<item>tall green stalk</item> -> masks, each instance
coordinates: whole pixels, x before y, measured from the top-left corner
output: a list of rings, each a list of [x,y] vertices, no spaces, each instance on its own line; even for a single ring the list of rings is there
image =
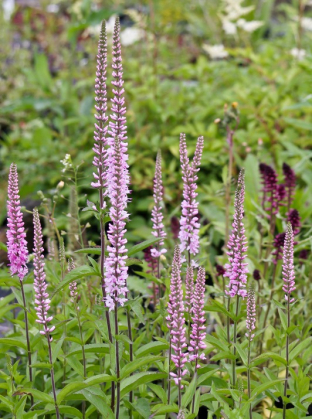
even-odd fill
[[[286,342],[286,370],[285,375],[284,392],[284,396],[286,399],[287,395],[287,391],[289,375],[289,335],[287,331]],[[288,296],[287,303],[287,330],[290,326],[290,299]],[[286,403],[284,399],[283,406],[283,419],[286,419]]]
[[[234,321],[234,325],[233,340],[234,344],[233,351],[233,355],[236,356],[236,349],[237,335],[236,337],[237,331],[237,319],[239,308],[239,298],[240,298],[237,294],[236,299],[236,308],[235,315],[236,317]],[[232,380],[233,388],[235,388],[236,384],[236,359],[233,359],[232,364]]]

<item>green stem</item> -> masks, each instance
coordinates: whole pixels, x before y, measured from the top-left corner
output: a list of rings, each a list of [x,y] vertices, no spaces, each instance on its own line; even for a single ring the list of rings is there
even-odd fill
[[[83,339],[82,328],[80,318],[79,308],[76,303],[75,305],[75,309],[77,313],[77,317],[79,330],[81,343],[82,351],[83,363],[83,365],[84,381],[87,377],[86,368],[86,364],[85,349]],[[83,419],[85,419],[85,412],[86,404],[84,400],[82,403],[82,413]]]
[[[235,388],[236,384],[236,359],[233,359],[232,364],[232,380],[233,388]],[[237,321],[235,318],[234,323],[234,331],[233,340],[234,344],[233,351],[233,355],[236,356],[236,346],[235,346],[237,339],[236,335],[237,331]],[[236,318],[238,316],[239,304],[239,297],[237,294],[236,299],[236,310],[235,314]]]
[[[284,398],[288,397],[287,396],[288,379],[289,371],[289,336],[287,331],[286,344],[286,370],[285,374],[284,393]],[[290,326],[290,295],[288,295],[287,306],[287,328],[291,327]],[[286,419],[286,402],[284,399],[283,408],[283,419]]]
[[[57,401],[56,390],[54,374],[53,360],[52,355],[51,345],[49,333],[45,336],[47,337],[48,347],[49,357],[49,361],[51,365],[51,371],[50,369],[51,377],[51,381],[53,394],[55,407],[56,415],[57,419],[60,419],[60,415],[58,406]]]
[[[250,359],[251,345],[250,334],[249,332],[248,343],[248,368],[247,372],[248,390],[248,396],[250,405],[249,406],[249,419],[252,419],[252,405],[250,401],[251,397],[251,384],[250,365]]]
[[[29,331],[28,318],[26,302],[25,294],[22,280],[20,280],[21,291],[22,295],[24,309],[25,323],[26,340],[27,344],[28,367],[29,371],[29,379],[31,383],[33,380],[31,363],[32,365],[31,357],[30,340],[29,335]],[[33,406],[34,400],[33,401],[33,397],[31,394],[31,406]]]
[[[130,308],[128,305],[127,312],[127,318],[128,332],[128,336],[130,341],[129,348],[130,362],[133,362],[133,349],[132,336],[131,323]],[[129,400],[131,404],[133,401],[133,392],[132,390],[129,394]],[[129,412],[130,418],[131,419],[132,419],[132,410],[131,408]],[[129,374],[132,375],[133,375],[133,373]]]
[[[116,300],[115,305],[115,340],[116,360],[116,377],[117,381],[116,386],[117,391],[115,419],[119,419],[120,403],[120,369],[119,350],[118,337],[119,333],[118,322],[118,304]]]

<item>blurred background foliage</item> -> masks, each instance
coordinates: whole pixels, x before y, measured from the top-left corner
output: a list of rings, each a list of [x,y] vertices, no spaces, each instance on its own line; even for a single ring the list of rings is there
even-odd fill
[[[150,236],[150,212],[152,205],[152,182],[157,149],[162,150],[167,227],[175,224],[175,215],[179,216],[182,188],[179,166],[179,132],[186,132],[190,153],[194,151],[197,136],[204,135],[205,143],[202,168],[199,175],[199,196],[203,235],[207,234],[207,243],[213,256],[221,253],[224,231],[224,187],[227,177],[228,151],[224,129],[215,120],[222,117],[224,105],[238,102],[240,117],[234,139],[235,175],[240,167],[246,167],[247,196],[246,203],[250,237],[256,237],[259,187],[258,163],[262,161],[273,165],[280,175],[282,163],[287,162],[296,171],[298,184],[295,201],[305,226],[303,238],[310,234],[312,184],[311,141],[312,123],[312,57],[311,53],[312,21],[312,2],[303,0],[284,1],[262,0],[191,0],[168,1],[164,0],[65,1],[3,0],[0,21],[1,42],[0,51],[0,118],[1,224],[5,223],[6,211],[5,204],[8,167],[13,160],[19,167],[22,199],[36,200],[40,190],[57,201],[56,211],[58,228],[68,230],[69,216],[70,174],[62,172],[64,155],[70,154],[74,165],[78,166],[79,207],[85,207],[87,198],[95,203],[98,194],[89,187],[92,177],[94,106],[94,84],[98,35],[101,20],[106,19],[110,40],[115,16],[121,16],[124,72],[126,94],[132,191],[128,237],[131,242],[137,242]],[[98,244],[97,227],[90,212],[81,212],[82,222],[89,225],[88,238]],[[56,188],[63,179],[65,186]],[[110,84],[107,93],[111,97]]]

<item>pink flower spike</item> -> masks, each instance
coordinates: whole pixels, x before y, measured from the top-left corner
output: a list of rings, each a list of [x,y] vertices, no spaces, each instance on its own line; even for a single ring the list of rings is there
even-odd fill
[[[167,310],[168,312],[167,320],[170,333],[171,346],[174,351],[172,355],[172,359],[177,369],[176,377],[175,380],[176,384],[182,388],[181,381],[184,369],[184,366],[187,360],[187,356],[183,351],[187,346],[186,342],[185,323],[184,312],[183,295],[181,273],[180,274],[181,264],[181,258],[179,246],[176,246],[172,266],[169,301]]]
[[[191,311],[193,315],[192,318],[192,331],[190,337],[190,344],[189,348],[190,354],[190,360],[194,361],[196,371],[200,366],[198,361],[206,359],[204,353],[200,353],[206,346],[204,342],[206,335],[206,327],[204,326],[205,320],[204,302],[205,290],[205,272],[204,268],[200,267],[198,271],[194,294],[192,301],[192,307]]]
[[[185,312],[190,314],[193,301],[194,287],[194,276],[193,267],[188,265],[186,273],[185,286],[186,293],[185,291]]]
[[[95,181],[91,183],[92,187],[100,189],[101,193],[105,196],[104,188],[106,185],[106,169],[107,152],[106,148],[107,144],[108,116],[106,115],[107,109],[106,71],[107,67],[107,40],[105,23],[103,20],[101,27],[100,35],[98,44],[97,63],[95,86],[95,99],[96,103],[95,108],[97,113],[95,115],[96,120],[94,132],[94,145],[93,150],[95,153],[93,164],[96,168],[96,170],[93,174]]]
[[[167,251],[166,249],[160,249],[164,244],[164,239],[166,235],[164,228],[163,221],[162,203],[163,199],[163,188],[161,166],[161,156],[160,152],[158,152],[156,160],[155,174],[154,181],[154,191],[153,195],[154,199],[154,206],[152,210],[152,215],[153,229],[152,234],[157,238],[162,238],[157,244],[157,248],[151,249],[151,255],[155,258],[159,257]]]
[[[44,269],[45,265],[44,260],[43,238],[42,231],[38,210],[34,208],[33,216],[34,220],[34,251],[33,249],[34,257],[34,279],[35,301],[36,306],[35,309],[37,313],[37,318],[36,322],[43,325],[44,330],[39,333],[46,336],[50,341],[54,340],[50,337],[50,333],[56,328],[53,326],[49,328],[48,324],[53,318],[53,316],[48,316],[48,312],[50,308],[50,301],[49,296],[46,290],[47,289],[46,276]]]
[[[290,223],[288,223],[287,226],[285,239],[283,253],[283,257],[282,272],[284,284],[283,286],[283,290],[285,293],[285,299],[290,303],[294,302],[294,298],[291,297],[291,293],[296,289],[295,284],[294,260],[294,237],[292,227]]]
[[[256,309],[255,294],[254,290],[251,286],[248,291],[247,298],[247,310],[246,327],[247,331],[246,336],[251,342],[253,339],[254,335],[253,331],[255,330],[256,326]]]
[[[229,239],[227,254],[230,262],[225,266],[226,272],[224,276],[230,279],[228,286],[229,290],[224,292],[231,297],[240,296],[244,298],[247,296],[246,287],[248,270],[247,265],[244,261],[246,257],[247,243],[243,221],[244,213],[244,201],[245,191],[244,172],[242,169],[239,175],[235,198],[234,206],[235,210],[234,214],[234,218],[232,226],[232,232]]]
[[[110,244],[107,248],[109,254],[105,261],[105,276],[106,298],[105,303],[109,310],[113,310],[116,304],[124,304],[127,300],[127,285],[128,269],[126,265],[127,255],[127,250],[125,246],[128,240],[124,237],[126,232],[126,221],[128,218],[128,214],[126,210],[128,198],[127,198],[129,178],[127,159],[127,155],[123,153],[120,139],[116,137],[114,145],[110,147],[109,151],[110,155],[110,165],[108,169],[108,194],[110,199],[111,205],[109,214],[111,219],[108,232],[108,237]]]
[[[203,137],[199,137],[197,141],[194,157],[192,164],[189,164],[189,159],[187,155],[186,136],[182,133],[180,136],[180,159],[182,172],[183,188],[183,200],[181,206],[182,210],[182,214],[180,222],[180,228],[179,237],[181,244],[181,251],[188,250],[193,255],[199,254],[199,231],[200,225],[198,221],[198,203],[196,200],[197,194],[196,192],[197,186],[196,182],[198,178],[197,173],[200,165],[204,143]]]
[[[25,229],[24,225],[23,216],[21,211],[19,191],[17,166],[12,163],[10,169],[8,182],[7,221],[7,239],[8,239],[7,243],[9,264],[10,270],[12,276],[17,274],[21,282],[28,273],[27,263],[28,257],[28,253]]]

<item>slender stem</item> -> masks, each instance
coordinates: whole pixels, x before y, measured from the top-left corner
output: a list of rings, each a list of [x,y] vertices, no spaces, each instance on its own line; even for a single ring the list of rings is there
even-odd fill
[[[236,384],[236,359],[233,359],[232,364],[232,382],[234,388]],[[234,344],[233,351],[234,356],[236,356],[236,346],[235,346],[237,339],[236,332],[237,334],[237,321],[235,318],[234,323],[234,331],[233,340]],[[238,315],[239,305],[239,297],[237,294],[236,299],[236,310],[235,314],[237,318]]]
[[[289,370],[289,335],[287,331],[286,342],[286,370],[285,375],[284,392],[284,396],[286,399],[287,395],[288,380]],[[290,295],[288,295],[287,306],[287,328],[291,327],[290,326]],[[286,402],[284,399],[283,406],[283,419],[287,418],[286,417]]]
[[[116,371],[117,383],[116,387],[117,391],[116,408],[115,419],[119,419],[120,403],[120,371],[119,350],[119,345],[118,340],[117,338],[119,333],[118,322],[118,304],[116,300],[115,305],[115,340],[116,360]]]
[[[251,383],[250,366],[250,359],[251,345],[250,334],[249,332],[248,343],[248,368],[247,372],[248,390],[248,396],[250,404],[249,407],[249,419],[252,419],[252,406],[250,401],[251,397]]]
[[[231,180],[232,179],[233,157],[233,136],[234,132],[228,128],[227,133],[227,141],[229,145],[229,158],[228,173],[228,177],[226,185],[225,198],[226,211],[225,218],[225,245],[228,241],[229,235],[229,224],[230,202]]]
[[[230,346],[230,318],[231,317],[227,316],[227,337],[228,343]],[[228,297],[227,306],[227,310],[229,313],[230,309],[230,297]]]
[[[83,340],[82,327],[81,325],[79,308],[76,303],[75,305],[75,309],[77,313],[77,317],[79,330],[81,343],[82,353],[83,361],[83,365],[84,381],[87,377],[86,368],[86,364],[85,349]],[[82,413],[83,419],[85,419],[85,413],[86,403],[84,400],[82,403]]]
[[[130,362],[134,361],[133,360],[133,348],[132,335],[131,324],[130,307],[128,307],[127,310],[127,318],[128,332],[128,336],[130,341],[129,348]],[[132,390],[129,394],[129,400],[131,404],[133,401],[133,392]],[[131,419],[132,417],[132,410],[131,408],[129,412],[130,418]],[[133,373],[129,374],[132,375],[133,375]]]
[[[31,363],[32,365],[31,354],[30,344],[29,331],[28,318],[26,302],[25,294],[23,285],[23,281],[20,280],[21,289],[23,302],[24,309],[25,323],[26,338],[27,346],[28,365],[29,371],[29,377],[31,383],[33,380]],[[34,402],[33,397],[31,394],[31,406],[32,406]]]
[[[192,413],[194,413],[195,407],[195,402],[196,390],[195,390],[192,401]],[[195,367],[194,379],[196,382],[197,378],[197,369],[195,365]],[[197,360],[196,361],[197,363]]]
[[[171,349],[172,345],[171,338],[170,336],[169,347],[169,358],[168,375],[168,405],[170,405],[171,389],[170,371],[171,357]]]
[[[273,267],[272,279],[270,296],[269,297],[267,309],[264,320],[263,325],[263,329],[264,327],[265,329],[267,320],[271,306],[271,303],[273,298],[274,292],[275,280],[276,274],[277,260],[276,260]]]
[[[55,408],[57,419],[60,419],[60,415],[58,405],[57,406],[56,389],[55,385],[54,372],[53,362],[50,338],[49,334],[46,335],[46,336],[47,337],[48,347],[49,357],[49,361],[51,365],[51,369],[50,371],[51,375],[51,379],[53,395],[54,398]]]

